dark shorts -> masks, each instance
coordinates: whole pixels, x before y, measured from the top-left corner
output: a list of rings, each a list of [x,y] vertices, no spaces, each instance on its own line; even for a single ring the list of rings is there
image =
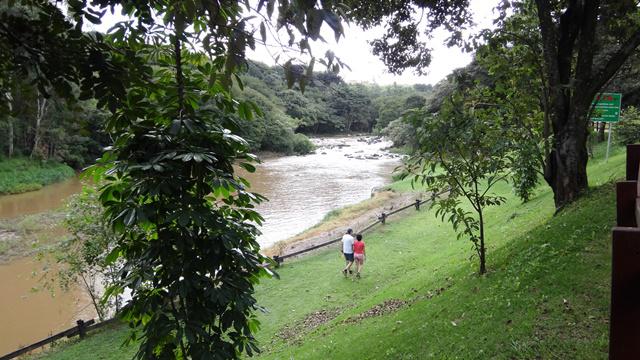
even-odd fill
[[[351,262],[355,261],[354,260],[354,254],[352,253],[344,253],[345,260]]]

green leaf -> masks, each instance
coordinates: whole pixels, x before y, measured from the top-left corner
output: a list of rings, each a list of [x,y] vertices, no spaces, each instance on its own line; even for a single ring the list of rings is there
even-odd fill
[[[115,247],[115,248],[111,250],[109,254],[105,257],[105,262],[107,265],[111,265],[115,263],[115,262],[121,255],[121,251],[119,247]]]

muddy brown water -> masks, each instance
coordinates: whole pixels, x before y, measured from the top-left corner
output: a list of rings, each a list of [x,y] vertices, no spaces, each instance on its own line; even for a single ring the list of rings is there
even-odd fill
[[[88,319],[96,317],[90,303],[90,298],[78,289],[74,289],[68,292],[58,291],[54,293],[42,288],[38,271],[44,265],[31,258],[23,258],[4,265],[0,265],[0,283],[2,288],[0,296],[0,356],[45,338],[53,334],[74,326],[77,319]]]
[[[370,198],[373,189],[389,182],[393,170],[401,163],[397,156],[384,151],[391,143],[383,141],[375,141],[370,137],[336,137],[314,139],[317,149],[315,154],[303,156],[289,156],[268,158],[258,165],[256,173],[242,173],[252,184],[251,190],[267,197],[270,201],[259,204],[258,209],[265,219],[259,241],[262,246],[266,247],[299,233],[319,222],[329,211]],[[94,318],[95,314],[90,304],[90,300],[78,287],[67,293],[57,291],[55,298],[46,290],[33,292],[32,289],[41,287],[37,273],[44,265],[31,258],[17,260],[0,266],[0,356],[74,325],[76,320]],[[0,218],[10,218],[47,211],[62,206],[69,196],[81,190],[82,184],[77,178],[61,183],[48,186],[38,191],[16,195],[0,196]]]
[[[22,258],[0,265],[0,356],[47,337],[52,334],[72,327],[77,319],[89,319],[95,317],[95,313],[90,305],[90,299],[78,288],[73,288],[66,292],[59,290],[52,292],[42,288],[40,270],[46,265],[33,258]],[[47,186],[40,190],[22,194],[0,196],[0,218],[9,219],[48,211],[62,207],[69,196],[80,191],[82,187],[81,181],[75,178]],[[56,227],[48,230],[49,236],[65,236],[65,229]]]
[[[38,213],[58,208],[64,205],[65,200],[71,195],[79,192],[82,187],[81,181],[77,178],[73,178],[62,182],[46,186],[40,190],[21,194],[9,195],[0,196],[0,219],[5,219],[14,218],[20,216]]]
[[[251,190],[265,196],[270,200],[259,205],[257,209],[265,220],[261,228],[262,234],[258,239],[262,247],[267,247],[297,234],[321,221],[328,212],[370,198],[373,189],[384,185],[390,182],[392,172],[400,163],[399,157],[383,150],[392,144],[387,141],[376,141],[371,137],[354,137],[317,138],[313,140],[317,148],[315,154],[303,156],[290,156],[267,159],[258,165],[255,173],[240,172],[252,185]]]

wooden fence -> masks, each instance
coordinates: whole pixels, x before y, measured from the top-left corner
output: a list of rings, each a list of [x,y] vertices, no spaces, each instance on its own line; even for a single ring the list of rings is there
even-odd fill
[[[432,195],[430,199],[422,200],[417,199],[412,203],[387,213],[381,213],[377,220],[356,232],[363,233],[369,230],[378,224],[385,224],[388,217],[410,208],[414,207],[416,211],[420,210],[420,206],[431,201],[435,198],[440,196],[443,194],[448,192],[450,190],[445,190]],[[342,237],[341,235],[340,237],[294,252],[288,254],[272,256],[278,266],[286,259],[306,253],[341,241]]]
[[[82,339],[88,331],[94,330],[116,321],[118,319],[114,318],[103,322],[97,323],[92,319],[88,321],[78,320],[76,326],[58,333],[35,343],[17,350],[1,357],[0,360],[8,360],[24,354],[28,352],[46,345],[64,337],[70,338],[77,335]],[[363,233],[369,230],[378,224],[385,224],[389,216],[393,215],[410,208],[414,208],[417,212],[422,205],[431,201],[435,198],[449,191],[447,190],[435,194],[431,198],[424,200],[417,199],[412,203],[387,213],[381,213],[377,220],[360,230],[359,233]],[[334,239],[299,251],[279,256],[274,256],[273,259],[279,266],[285,259],[300,255],[316,249],[330,245],[335,243],[341,241],[342,237]]]
[[[84,338],[87,332],[97,329],[109,324],[117,321],[117,317],[103,322],[95,323],[94,319],[86,321],[80,320],[76,322],[77,325],[69,329],[63,331],[37,342],[0,357],[0,360],[9,360],[51,343],[57,340],[65,337],[70,338],[77,335],[82,339]]]
[[[626,181],[616,183],[616,203],[617,221],[616,225],[612,230],[612,267],[609,358],[617,360],[624,359],[640,359],[640,213],[640,184],[639,180],[640,160],[640,144],[627,145]]]

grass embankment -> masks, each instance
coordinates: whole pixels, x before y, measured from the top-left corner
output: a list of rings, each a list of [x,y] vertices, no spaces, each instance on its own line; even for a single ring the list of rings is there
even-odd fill
[[[294,236],[288,239],[277,242],[272,246],[262,250],[266,256],[281,255],[294,251],[291,247],[303,243],[301,247],[308,247],[316,243],[307,241],[313,239],[321,240],[320,242],[326,241],[341,236],[347,228],[352,227],[357,230],[365,227],[375,220],[380,212],[387,211],[407,205],[413,202],[417,197],[421,197],[423,193],[409,189],[404,189],[400,190],[384,189],[385,190],[374,193],[372,197],[359,203],[332,210],[317,224]]]
[[[15,158],[11,159],[0,159],[0,195],[7,194],[14,194],[37,190],[46,185],[61,181],[74,176],[75,172],[72,168],[64,164],[51,161],[32,160],[25,158]]]
[[[339,271],[343,263],[336,248],[286,263],[279,270],[281,280],[264,280],[257,290],[258,302],[269,311],[260,315],[263,327],[257,335],[263,350],[260,359],[483,359],[487,358],[510,359],[596,359],[607,358],[610,272],[610,230],[615,218],[615,194],[611,179],[621,178],[625,169],[623,149],[616,149],[606,165],[600,149],[588,167],[592,190],[579,201],[554,217],[552,194],[546,186],[541,186],[529,203],[523,205],[512,195],[508,185],[499,186],[498,191],[509,198],[504,206],[491,208],[486,212],[489,273],[484,277],[477,276],[477,259],[468,260],[472,252],[469,241],[456,239],[450,225],[435,218],[432,211],[424,211],[393,221],[366,236],[368,258],[362,279],[343,278]],[[121,327],[51,353],[46,359],[128,359],[135,351],[132,347],[114,350],[124,338],[127,328]],[[406,182],[394,186],[406,187]]]

